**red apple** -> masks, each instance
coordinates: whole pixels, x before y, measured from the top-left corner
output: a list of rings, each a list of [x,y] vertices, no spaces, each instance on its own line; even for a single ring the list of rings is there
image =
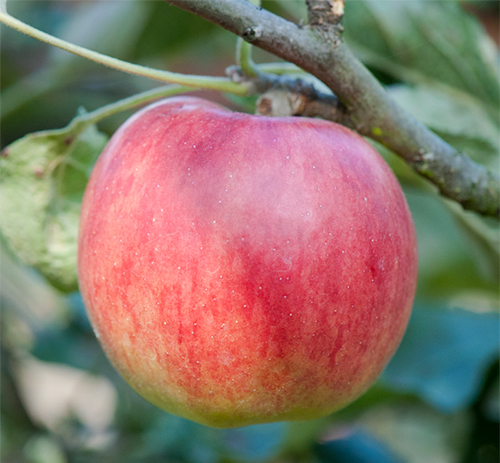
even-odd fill
[[[416,286],[417,256],[415,232],[410,212],[398,182],[378,153],[360,136],[340,125],[320,120],[301,118],[272,118],[236,113],[199,98],[179,97],[158,102],[136,113],[115,133],[93,170],[83,201],[80,230],[78,271],[82,295],[97,337],[116,368],[136,391],[161,409],[213,427],[230,427],[284,420],[312,419],[332,413],[355,399],[373,383],[398,346],[407,325]]]

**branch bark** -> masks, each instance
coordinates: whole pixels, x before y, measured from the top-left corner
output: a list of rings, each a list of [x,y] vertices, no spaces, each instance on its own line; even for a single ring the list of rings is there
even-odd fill
[[[333,25],[338,24],[342,21],[344,10],[345,0],[305,0],[307,5],[308,10],[309,24],[312,26]]]
[[[382,86],[351,52],[341,39],[340,8],[341,0],[308,0],[310,26],[297,25],[252,4],[246,0],[166,0],[167,2],[204,18],[232,32],[247,41],[300,67],[324,82],[337,96],[345,108],[345,119],[354,130],[381,143],[403,158],[413,169],[436,185],[442,195],[458,202],[465,208],[487,216],[500,217],[500,177],[453,148],[394,102]]]

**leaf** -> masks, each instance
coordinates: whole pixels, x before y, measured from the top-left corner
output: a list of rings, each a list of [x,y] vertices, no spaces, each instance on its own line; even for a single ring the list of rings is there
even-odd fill
[[[222,43],[215,44],[216,36],[224,30],[198,16],[187,12],[163,2],[139,2],[148,6],[148,18],[133,48],[134,55],[138,57],[134,61],[154,63],[158,66],[163,67],[167,64],[179,60],[183,63],[189,55],[189,61],[195,62],[197,67],[201,66],[207,61],[211,63],[216,60],[230,47],[235,45],[228,31]],[[200,59],[193,59],[197,54]]]
[[[49,285],[39,274],[20,264],[8,250],[0,235],[0,272],[1,290],[2,312],[4,323],[4,329],[2,333],[4,337],[8,331],[5,326],[15,327],[17,325],[7,323],[7,317],[12,316],[20,320],[32,331],[42,329],[46,326],[60,325],[67,317],[68,305],[59,292]],[[22,343],[30,342],[28,335],[22,339],[15,338]]]
[[[91,167],[107,141],[107,137],[92,126],[75,136],[75,126],[69,128],[30,134],[8,146],[2,153],[1,165],[3,174],[0,183],[0,214],[2,218],[0,230],[9,246],[23,262],[36,268],[56,287],[65,291],[71,291],[77,288],[76,265],[77,238],[80,203]]]
[[[415,1],[382,2],[376,1],[365,0],[347,2],[344,20],[346,44],[370,67],[384,72],[402,81],[415,84],[444,85],[469,94],[486,104],[497,118],[500,99],[497,67],[498,53],[476,19],[464,11],[458,3],[453,1],[441,2]]]
[[[94,337],[83,332],[73,324],[63,329],[57,329],[57,327],[50,327],[44,330],[39,330],[36,336],[35,341],[31,350],[31,354],[40,360],[48,362],[68,365],[80,369],[97,371],[95,366],[99,363],[103,364],[103,354],[102,350],[96,342]]]
[[[226,451],[232,456],[240,456],[239,460],[256,462],[265,460],[266,461],[277,454],[284,439],[288,423],[278,422],[233,429],[225,430],[223,439],[226,447]]]
[[[334,434],[325,439],[321,444],[316,446],[316,453],[319,457],[319,461],[326,463],[332,462],[339,463],[402,463],[402,460],[392,452],[390,448],[365,430],[354,427],[344,427],[335,429]]]
[[[444,415],[420,404],[396,403],[392,404],[382,404],[366,411],[359,419],[357,424],[360,429],[367,431],[375,438],[382,442],[405,463],[449,463],[458,461],[457,457],[463,452],[470,428],[469,416],[465,413],[449,415]]]
[[[488,219],[463,209],[455,203],[446,200],[446,204],[453,214],[457,222],[468,237],[471,247],[472,254],[476,261],[476,265],[485,277],[497,282],[499,281],[500,273],[500,226],[499,222],[493,219]]]
[[[183,461],[191,463],[229,461],[250,462],[268,461],[280,452],[282,441],[285,435],[288,424],[283,422],[251,426],[233,429],[215,429],[198,424],[189,420],[162,412],[154,426],[150,426],[144,435],[144,452],[151,454],[162,455],[166,461],[175,456]]]
[[[481,262],[478,267],[478,249],[471,244],[470,237],[462,231],[448,205],[432,191],[419,190],[405,187],[404,191],[412,212],[417,232],[417,237],[419,249],[419,276],[418,291],[419,297],[427,299],[438,299],[451,297],[462,291],[487,293],[491,294],[498,299],[498,281],[493,278],[495,273],[489,274],[489,278],[484,278],[484,270],[493,266],[495,254],[488,255],[486,262]],[[480,258],[485,258],[486,254],[482,254]]]
[[[439,135],[445,138],[458,149],[467,146],[469,154],[478,162],[491,165],[497,162],[500,150],[500,131],[498,125],[493,122],[483,105],[479,104],[477,100],[463,93],[455,92],[448,88],[438,88],[423,84],[415,87],[400,85],[389,88],[390,95],[404,108]]]
[[[286,15],[294,19],[292,20],[305,22],[307,19],[307,9],[306,4],[304,0],[282,0],[276,3],[283,11]]]
[[[28,462],[33,463],[66,463],[68,462],[61,444],[54,438],[48,435],[40,435],[38,436],[34,436],[28,441],[23,449],[23,453]]]
[[[499,342],[500,336],[499,315],[495,313],[480,314],[461,310],[442,310],[416,309],[413,314],[406,334],[398,351],[384,372],[382,379],[385,385],[400,392],[406,392],[415,394],[438,410],[445,412],[456,412],[463,409],[472,403],[480,389],[483,377],[488,368],[499,355]]]
[[[148,18],[149,6],[142,2],[131,2],[114,1],[110,2],[84,2],[79,5],[63,24],[63,26],[56,35],[63,40],[117,58],[125,58],[130,56],[130,52],[142,31]],[[69,72],[75,72],[74,66],[88,66],[91,62],[56,48],[50,48],[50,57],[54,64],[70,66]]]

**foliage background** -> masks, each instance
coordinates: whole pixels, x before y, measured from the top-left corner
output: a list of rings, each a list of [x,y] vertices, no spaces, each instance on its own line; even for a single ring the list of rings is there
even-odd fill
[[[215,430],[169,415],[151,406],[131,390],[109,365],[94,337],[78,292],[61,292],[16,256],[19,252],[5,236],[1,242],[1,439],[1,460],[6,463],[121,462],[182,462],[205,463],[227,462],[452,463],[493,463],[499,461],[499,284],[498,224],[463,211],[441,198],[392,154],[381,150],[402,183],[415,219],[419,242],[420,274],[414,313],[402,345],[377,384],[358,401],[337,414],[313,422],[279,423],[229,430]],[[346,1],[345,40],[400,103],[449,142],[495,170],[499,168],[499,103],[498,50],[469,11],[498,20],[498,2],[474,2],[462,6],[453,1]],[[229,33],[160,1],[14,1],[9,2],[9,13],[46,32],[118,58],[163,69],[200,74],[223,75],[225,67],[233,63],[235,38]],[[1,27],[1,141],[3,147],[31,132],[66,126],[81,107],[89,111],[156,85],[152,82],[120,73],[72,56]],[[305,5],[299,0],[263,2],[263,7],[292,19],[305,18]],[[72,189],[76,178],[71,173],[63,177],[59,200],[79,202],[81,191]],[[242,110],[250,110],[253,101],[204,91],[203,95]],[[100,122],[99,130],[108,137],[130,113],[123,113]],[[29,218],[20,214],[7,218],[21,234]],[[275,60],[270,55],[255,49],[256,62]],[[84,159],[91,166],[92,155]]]

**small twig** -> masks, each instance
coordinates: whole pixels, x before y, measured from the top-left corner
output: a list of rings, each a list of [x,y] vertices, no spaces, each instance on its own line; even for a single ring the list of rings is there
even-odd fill
[[[310,117],[318,117],[345,125],[345,109],[338,99],[332,95],[316,94],[305,94],[302,92],[294,92],[275,89],[265,93],[257,100],[257,112],[262,115],[277,117],[295,116]]]
[[[306,0],[308,11],[309,24],[312,26],[331,25],[339,24],[342,20],[344,13],[344,8],[345,0]]]

